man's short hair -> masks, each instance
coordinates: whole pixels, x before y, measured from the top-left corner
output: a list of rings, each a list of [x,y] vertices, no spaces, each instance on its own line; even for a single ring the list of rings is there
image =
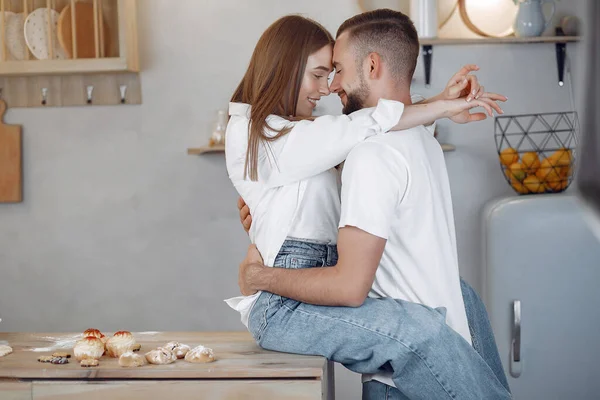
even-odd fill
[[[379,54],[390,70],[393,78],[399,83],[404,81],[411,82],[414,73],[419,53],[419,42],[418,35],[413,23],[408,16],[400,12],[387,9],[379,9],[359,14],[345,21],[338,30],[336,38],[345,32],[349,32],[349,38],[357,59],[359,68],[369,53],[374,52]]]

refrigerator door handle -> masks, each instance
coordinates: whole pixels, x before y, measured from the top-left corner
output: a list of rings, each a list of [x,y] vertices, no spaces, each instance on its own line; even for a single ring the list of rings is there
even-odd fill
[[[513,315],[512,338],[510,360],[510,373],[514,378],[518,378],[521,374],[522,370],[521,343],[521,304],[520,300],[514,300],[513,303]]]

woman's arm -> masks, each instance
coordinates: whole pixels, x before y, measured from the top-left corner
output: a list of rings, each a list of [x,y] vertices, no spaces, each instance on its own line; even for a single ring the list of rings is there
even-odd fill
[[[380,100],[377,107],[359,110],[349,115],[329,116],[318,117],[312,121],[304,120],[295,123],[289,133],[274,141],[265,143],[267,153],[274,156],[273,164],[273,170],[266,184],[271,187],[277,187],[304,179],[316,175],[336,166],[344,160],[355,145],[376,134],[389,131],[401,120],[405,108],[402,102],[387,100]],[[279,128],[280,118],[274,117],[278,120],[268,121],[274,128]]]
[[[468,102],[463,98],[452,100],[439,100],[432,103],[404,106],[400,102],[381,99],[375,109],[364,109],[347,116],[321,116],[312,121],[298,121],[288,134],[273,142],[266,143],[269,153],[275,155],[273,172],[266,183],[268,187],[281,186],[314,176],[336,166],[344,160],[354,146],[371,136],[381,132],[405,130],[421,125],[428,125],[441,118],[449,118],[460,123],[477,121],[487,118],[484,113],[471,114],[470,110],[477,107],[483,107],[489,116],[493,116],[492,108],[501,113],[503,112],[493,99],[482,95],[479,99]],[[502,100],[504,96],[494,95],[501,97],[497,100]]]

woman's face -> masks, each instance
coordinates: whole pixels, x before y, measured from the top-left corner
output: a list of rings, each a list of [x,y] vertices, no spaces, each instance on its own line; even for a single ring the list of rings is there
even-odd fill
[[[296,112],[296,116],[301,117],[310,117],[319,99],[323,96],[329,95],[329,91],[328,78],[333,69],[332,64],[332,55],[333,49],[331,45],[327,45],[322,48],[308,57],[305,71],[300,89]]]

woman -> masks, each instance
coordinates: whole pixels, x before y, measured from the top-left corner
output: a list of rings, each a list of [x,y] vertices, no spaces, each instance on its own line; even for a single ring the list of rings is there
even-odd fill
[[[301,242],[336,243],[339,209],[338,172],[333,168],[342,162],[354,146],[370,136],[381,132],[406,129],[431,122],[448,114],[452,115],[477,106],[484,106],[491,115],[490,103],[476,100],[468,103],[463,100],[431,102],[429,106],[406,106],[398,102],[381,100],[376,108],[364,109],[347,116],[326,116],[310,121],[313,109],[320,98],[329,94],[327,78],[332,69],[333,38],[323,27],[313,21],[297,16],[288,16],[277,21],[267,29],[258,42],[247,71],[232,98],[226,138],[226,153],[228,173],[234,185],[251,210],[254,219],[250,235],[263,256],[266,266],[282,266],[282,255],[289,255],[299,238]],[[260,344],[260,331],[265,327],[251,321],[260,321],[251,314],[264,312],[253,308],[261,293],[250,296],[227,300],[229,305],[241,312],[243,321]],[[466,80],[452,85],[452,89],[459,92],[468,86]]]

